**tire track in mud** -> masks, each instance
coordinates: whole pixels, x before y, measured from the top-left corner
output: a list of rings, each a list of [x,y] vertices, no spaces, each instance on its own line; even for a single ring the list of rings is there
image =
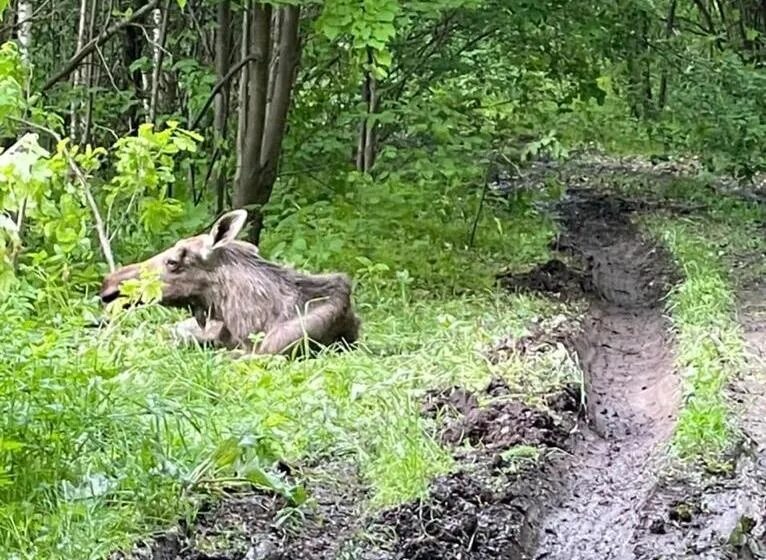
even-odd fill
[[[662,300],[671,276],[670,259],[662,249],[644,239],[629,221],[630,208],[622,201],[583,191],[570,191],[570,199],[563,209],[563,220],[566,230],[559,248],[568,249],[588,264],[583,287],[592,302],[576,347],[585,375],[588,419],[572,448],[574,456],[564,475],[564,490],[558,503],[553,504],[541,526],[535,559],[632,559],[631,538],[639,523],[642,506],[655,485],[656,463],[673,431],[680,398],[679,381],[674,368],[669,324],[664,317]]]

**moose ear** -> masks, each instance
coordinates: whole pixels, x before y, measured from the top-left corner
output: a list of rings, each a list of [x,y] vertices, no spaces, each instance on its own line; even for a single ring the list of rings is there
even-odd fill
[[[242,209],[237,209],[222,215],[213,226],[210,233],[212,238],[214,247],[233,241],[242,230],[246,222],[248,214],[246,210]]]

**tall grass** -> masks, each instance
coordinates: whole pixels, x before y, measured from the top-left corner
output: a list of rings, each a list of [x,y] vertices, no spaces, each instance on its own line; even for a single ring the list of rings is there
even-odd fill
[[[547,245],[554,232],[549,220],[526,203],[488,209],[482,220],[476,245],[470,249],[465,242],[472,214],[456,206],[436,214],[428,192],[380,204],[379,212],[360,217],[355,205],[309,205],[272,230],[262,249],[266,255],[317,269],[336,268],[350,272],[358,281],[356,300],[364,322],[364,346],[357,351],[292,362],[275,357],[237,360],[225,352],[172,346],[165,326],[180,314],[153,307],[130,311],[115,324],[98,330],[85,326],[99,311],[97,301],[67,289],[20,283],[14,297],[1,301],[0,348],[0,558],[98,558],[150,530],[194,514],[195,495],[233,476],[271,487],[301,501],[301,491],[278,479],[272,468],[277,459],[294,463],[329,456],[354,464],[372,490],[372,506],[383,506],[423,494],[431,477],[450,468],[450,454],[434,440],[431,422],[420,415],[420,397],[425,389],[452,383],[478,388],[495,372],[481,353],[498,336],[522,332],[529,323],[554,314],[558,310],[542,299],[507,295],[493,288],[494,261],[522,268],[547,257]],[[544,387],[549,372],[545,364],[516,364],[502,370],[510,376],[521,371],[532,387]],[[465,194],[466,206],[475,208],[476,195]],[[317,234],[316,224],[339,224]]]

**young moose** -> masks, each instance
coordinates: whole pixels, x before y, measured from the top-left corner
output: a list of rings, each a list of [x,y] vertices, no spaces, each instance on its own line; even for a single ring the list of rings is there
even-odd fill
[[[241,348],[263,354],[288,353],[299,347],[304,338],[323,345],[341,342],[352,344],[357,340],[360,323],[352,308],[350,279],[344,274],[309,275],[263,260],[255,245],[235,239],[246,223],[246,210],[234,210],[220,217],[209,233],[182,240],[167,250],[143,262],[126,266],[114,271],[103,280],[100,296],[105,304],[119,297],[121,284],[126,280],[138,278],[143,266],[158,272],[162,283],[162,306],[191,308],[195,319],[180,323],[181,336],[232,348]],[[265,333],[260,343],[254,347],[249,337],[258,333]]]

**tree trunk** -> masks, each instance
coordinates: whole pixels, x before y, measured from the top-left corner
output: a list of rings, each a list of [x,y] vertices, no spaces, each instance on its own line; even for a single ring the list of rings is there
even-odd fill
[[[18,0],[16,12],[18,27],[17,36],[19,44],[20,53],[24,61],[27,63],[29,62],[29,54],[32,40],[31,31],[33,8],[33,2],[29,0]]]
[[[378,107],[378,94],[377,81],[368,66],[364,73],[364,82],[362,90],[362,99],[365,104],[366,110],[366,115],[362,120],[359,130],[359,135],[357,144],[356,165],[357,170],[364,173],[369,173],[374,165],[376,154],[376,143],[377,138],[376,129],[376,124],[372,116],[377,113]],[[374,63],[372,50],[368,48],[367,57],[367,63],[370,67]]]
[[[140,26],[144,18],[136,23],[140,25],[128,25],[124,27],[123,42],[124,47],[123,54],[123,61],[137,100],[148,110],[148,105],[145,93],[147,84],[143,72],[137,68],[132,71],[130,69],[134,62],[140,59],[142,55],[144,39]],[[138,105],[133,104],[128,112],[129,130],[136,130],[139,124],[139,116]],[[141,7],[138,3],[138,0],[133,0],[134,11]]]
[[[232,31],[231,26],[231,8],[229,0],[222,0],[218,3],[217,12],[218,28],[215,45],[215,66],[217,83],[224,79],[229,70]],[[214,139],[215,149],[217,153],[221,150],[226,135],[229,107],[229,83],[227,82],[216,96],[214,108]],[[221,162],[215,179],[217,198],[217,211],[220,215],[225,205],[226,184],[223,166],[223,158],[218,158]],[[215,165],[214,161],[211,165]]]
[[[663,68],[660,80],[658,95],[658,108],[660,112],[666,107],[667,99],[668,67]],[[675,25],[675,17],[677,4],[677,0],[671,0],[668,12],[665,31],[665,38],[666,42],[669,42],[672,36]]]
[[[83,125],[83,116],[81,112],[83,104],[80,100],[80,94],[77,99],[72,102],[70,109],[71,113],[70,118],[70,139],[75,142],[83,137],[84,126]],[[76,51],[80,51],[84,47],[85,41],[87,21],[86,15],[88,6],[86,0],[80,0],[78,30]],[[73,85],[76,90],[83,87],[86,82],[87,68],[83,66],[79,66],[73,73]]]
[[[149,106],[148,121],[155,124],[160,103],[160,97],[162,73],[162,68],[164,56],[170,6],[170,1],[166,0],[162,9],[156,9],[152,11],[153,27],[153,38],[154,44],[152,45],[153,57],[153,68],[151,84],[151,94]]]
[[[240,161],[240,173],[235,187],[234,205],[248,209],[250,218],[247,231],[248,238],[253,242],[258,243],[263,225],[263,206],[269,201],[277,175],[279,162],[300,52],[299,27],[300,10],[297,6],[283,5],[278,8],[277,26],[273,22],[271,5],[255,5],[251,10],[251,51],[257,58],[248,71],[248,105],[243,134],[244,141]],[[279,37],[276,48],[272,48],[276,33]]]
[[[238,93],[238,113],[236,143],[236,152],[235,185],[239,185],[242,180],[244,146],[247,133],[248,111],[248,89],[250,69],[248,64],[242,70],[240,75]],[[249,1],[245,0],[242,21],[242,40],[240,57],[241,61],[247,60],[250,50],[249,39],[250,33]]]
[[[87,58],[91,63],[86,65],[86,79],[88,90],[88,96],[85,119],[82,136],[82,142],[85,146],[91,141],[94,98],[93,86],[99,83],[101,66],[93,63],[93,56],[89,55]],[[91,1],[91,11],[89,17],[88,42],[92,41],[95,35],[95,29],[97,16],[98,0]]]

